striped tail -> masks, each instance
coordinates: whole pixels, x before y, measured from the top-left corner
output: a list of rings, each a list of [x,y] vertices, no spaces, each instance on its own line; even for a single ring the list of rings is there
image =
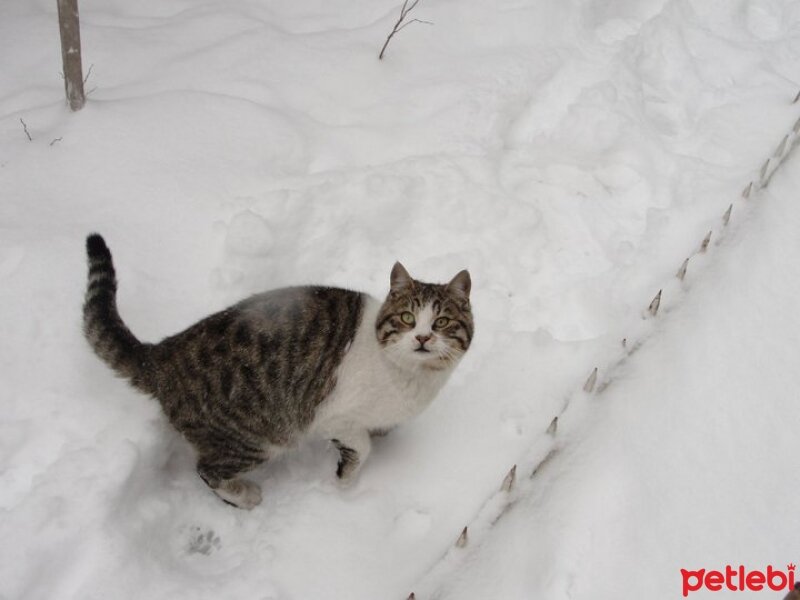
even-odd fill
[[[97,355],[120,375],[128,378],[136,388],[149,393],[153,392],[147,366],[152,345],[140,342],[131,332],[122,320],[117,310],[116,299],[117,284],[111,254],[103,238],[98,234],[91,234],[86,241],[89,271],[87,287],[83,309],[83,325],[84,335]]]

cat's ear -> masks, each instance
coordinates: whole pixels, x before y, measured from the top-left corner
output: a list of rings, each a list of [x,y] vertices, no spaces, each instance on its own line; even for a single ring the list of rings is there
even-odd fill
[[[390,291],[398,291],[405,288],[413,286],[413,280],[407,271],[399,261],[393,265],[390,277]]]
[[[471,287],[471,279],[467,270],[463,270],[453,277],[453,278],[447,285],[447,291],[455,295],[465,298],[469,298]]]

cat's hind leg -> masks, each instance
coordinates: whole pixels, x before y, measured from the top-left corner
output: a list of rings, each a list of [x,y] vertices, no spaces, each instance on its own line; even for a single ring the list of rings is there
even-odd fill
[[[354,428],[339,432],[332,442],[340,453],[340,458],[337,467],[336,476],[344,483],[348,483],[352,481],[360,470],[369,454],[371,450],[371,442],[369,432],[365,429],[358,429]]]
[[[240,476],[240,474],[248,471],[264,461],[264,457],[258,458],[251,456],[246,457],[238,455],[207,452],[200,455],[197,465],[197,472],[204,481],[218,497],[227,503],[242,509],[250,510],[261,503],[262,495],[260,486],[254,482]]]

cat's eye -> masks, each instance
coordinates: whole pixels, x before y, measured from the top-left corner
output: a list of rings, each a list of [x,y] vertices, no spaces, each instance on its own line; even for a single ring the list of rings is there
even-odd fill
[[[401,314],[400,317],[403,323],[410,325],[413,325],[415,322],[415,318],[413,314],[413,313],[406,311]]]
[[[440,329],[446,326],[450,321],[450,319],[446,317],[439,317],[434,321],[434,325],[435,327]]]

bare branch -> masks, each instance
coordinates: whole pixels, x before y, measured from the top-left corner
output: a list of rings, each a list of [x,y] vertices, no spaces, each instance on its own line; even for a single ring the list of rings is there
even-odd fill
[[[419,1],[420,0],[415,0],[410,4],[412,5],[407,7],[408,1],[409,0],[404,0],[404,2],[403,6],[401,10],[401,20],[405,18],[405,17],[408,13],[409,12],[415,8]]]
[[[59,137],[54,139],[49,143],[49,146],[53,146],[56,143],[62,141],[63,137]]]
[[[23,127],[25,135],[26,135],[29,141],[33,141],[33,140],[29,132],[26,124],[22,118],[19,119],[19,120]]]
[[[409,25],[416,22],[416,23],[420,23],[424,24],[433,25],[434,23],[430,21],[418,19],[415,18],[407,22],[397,29],[397,33]]]
[[[411,19],[410,21],[404,22],[408,14],[416,7],[420,0],[413,0],[409,6],[408,0],[404,0],[400,13],[400,16],[389,35],[387,37],[379,54],[379,60],[382,60],[389,43],[395,34],[410,24],[415,22],[433,25],[433,22],[417,19]]]
[[[85,85],[88,79],[91,74],[94,64],[93,65],[92,63],[87,71],[86,75],[83,79],[83,81],[84,85]]]

